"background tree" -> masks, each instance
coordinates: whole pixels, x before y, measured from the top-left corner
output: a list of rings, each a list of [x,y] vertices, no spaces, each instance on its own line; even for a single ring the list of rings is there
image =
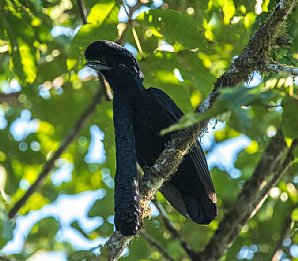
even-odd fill
[[[146,171],[146,178],[161,186],[161,174],[171,174],[199,133],[205,133],[208,120],[215,117],[222,123],[210,122],[215,129],[207,134],[209,142],[205,147],[209,156],[227,144],[235,144],[238,148],[236,155],[229,146],[223,154],[233,154],[232,164],[225,164],[224,160],[232,157],[216,154],[218,163],[210,165],[219,200],[219,218],[209,226],[198,226],[178,214],[158,193],[151,219],[145,221],[145,229],[138,239],[133,241],[123,259],[176,260],[217,260],[224,255],[225,260],[248,259],[261,260],[298,259],[296,222],[298,218],[297,203],[297,155],[298,117],[296,111],[298,107],[296,84],[298,51],[297,8],[292,10],[297,1],[234,1],[230,0],[206,1],[130,1],[126,3],[118,1],[37,1],[5,0],[0,7],[0,58],[1,62],[0,91],[0,179],[1,201],[0,246],[5,246],[13,237],[20,238],[20,232],[26,240],[13,249],[9,244],[3,250],[3,258],[24,260],[29,257],[40,257],[40,250],[57,251],[75,260],[95,259],[94,253],[116,258],[132,238],[123,238],[115,232],[106,248],[91,248],[78,243],[79,238],[64,236],[70,227],[82,238],[89,239],[97,246],[113,234],[113,177],[115,170],[115,152],[112,119],[111,92],[102,78],[99,82],[90,70],[83,69],[83,51],[90,42],[100,39],[114,40],[132,50],[138,59],[145,76],[145,86],[155,86],[167,92],[187,115],[170,130],[191,127],[175,136],[170,144],[175,150],[166,149],[154,166]],[[74,200],[79,197],[86,207],[81,216],[65,224],[64,217],[69,214],[57,206],[68,195]],[[154,196],[144,181],[142,193]],[[26,220],[33,220],[34,225],[20,230]],[[205,114],[193,113],[196,108]],[[85,202],[84,195],[93,195]]]

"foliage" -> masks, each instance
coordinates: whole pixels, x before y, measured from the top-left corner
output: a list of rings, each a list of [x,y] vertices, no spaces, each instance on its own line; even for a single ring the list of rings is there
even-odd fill
[[[0,9],[0,191],[0,247],[4,246],[13,236],[14,225],[8,218],[8,211],[37,178],[44,164],[63,141],[100,87],[91,70],[82,70],[84,62],[82,53],[88,44],[97,39],[116,40],[121,35],[127,47],[135,52],[145,76],[145,87],[155,86],[162,89],[170,95],[186,114],[178,124],[170,127],[170,131],[189,126],[203,119],[216,117],[225,124],[208,135],[213,144],[206,150],[210,155],[220,146],[244,136],[249,137],[249,144],[238,151],[232,165],[227,169],[219,164],[212,167],[212,176],[218,193],[219,218],[209,226],[198,226],[180,215],[158,194],[157,198],[165,208],[171,221],[194,250],[202,249],[216,228],[223,214],[233,203],[245,180],[249,179],[269,139],[281,128],[289,142],[298,136],[298,92],[292,76],[268,73],[260,75],[260,81],[247,81],[238,89],[229,88],[222,91],[213,108],[203,115],[197,115],[192,112],[210,92],[217,77],[224,72],[245,46],[253,29],[257,28],[275,5],[275,1],[191,0],[167,0],[160,6],[157,1],[144,3],[128,26],[125,11],[120,1],[102,0],[85,0],[89,15],[87,24],[83,26],[77,1],[65,0],[3,0]],[[111,101],[102,101],[86,125],[56,163],[51,176],[29,200],[20,211],[20,218],[16,218],[16,227],[22,216],[28,219],[35,213],[43,213],[25,233],[26,240],[18,250],[12,251],[16,259],[37,255],[39,250],[63,252],[74,260],[93,257],[91,252],[78,251],[86,248],[58,235],[71,228],[80,238],[101,242],[113,232],[113,176],[115,172],[115,152]],[[268,199],[257,215],[250,220],[226,255],[225,260],[249,259],[266,260],[273,254],[288,216],[297,222],[297,205],[298,199],[297,184],[298,166],[297,162],[291,169],[291,174],[286,177],[271,191]],[[272,57],[279,62],[297,66],[298,54],[298,8],[289,18],[288,24],[280,34],[280,40],[272,51]],[[62,196],[82,196],[87,191],[93,191],[97,199],[89,202],[84,214],[85,224],[78,218],[64,225],[57,213],[44,210],[57,205]],[[174,240],[155,211],[151,219],[146,221],[146,231],[158,241],[177,261],[186,256],[178,242]],[[122,260],[162,260],[161,254],[141,237],[130,246],[129,253]],[[298,234],[296,228],[282,244],[283,258],[297,259]],[[99,135],[104,135],[102,144]],[[293,43],[290,47],[285,39]],[[99,149],[103,143],[104,151]]]

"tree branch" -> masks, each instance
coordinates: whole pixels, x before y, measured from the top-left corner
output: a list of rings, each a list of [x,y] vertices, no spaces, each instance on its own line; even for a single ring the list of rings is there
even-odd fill
[[[9,218],[14,218],[17,213],[20,209],[20,208],[24,206],[28,199],[38,188],[43,182],[54,166],[55,161],[58,159],[68,146],[74,139],[85,125],[93,112],[95,111],[96,107],[100,101],[102,96],[102,91],[100,88],[87,108],[82,114],[77,121],[74,126],[70,131],[68,135],[64,140],[58,149],[53,153],[51,158],[44,164],[44,166],[37,179],[30,187],[26,192],[23,197],[18,200],[10,211],[9,214]]]
[[[260,66],[260,64],[267,64],[270,59],[269,57],[271,49],[274,45],[276,40],[279,35],[280,30],[288,15],[297,3],[297,0],[281,0],[277,5],[273,13],[268,18],[263,25],[260,26],[251,37],[247,45],[240,55],[236,58],[229,68],[216,82],[212,92],[211,93],[198,108],[198,112],[204,112],[211,107],[214,101],[219,94],[220,88],[228,86],[236,86],[242,82],[247,80],[254,70],[257,70]]]
[[[123,0],[118,0],[119,2],[123,7],[126,14],[128,18],[128,20],[126,24],[126,26],[121,32],[119,38],[115,42],[121,45],[122,45],[124,41],[124,38],[126,31],[130,28],[134,29],[133,28],[133,22],[132,17],[135,11],[139,9],[142,5],[143,4],[142,1],[138,0],[136,2],[134,6],[128,6],[128,10]]]
[[[0,261],[16,261],[16,259],[11,257],[6,257],[8,256],[2,255],[0,253]]]
[[[285,64],[281,64],[276,62],[272,63],[269,63],[262,66],[260,66],[260,70],[276,72],[277,73],[285,73],[289,74],[293,76],[298,76],[298,69],[297,67],[289,66]]]
[[[80,14],[82,21],[83,24],[87,24],[87,11],[86,6],[84,0],[77,0],[77,2],[79,9]]]
[[[198,260],[198,255],[189,245],[184,239],[179,232],[173,225],[167,216],[166,213],[161,204],[153,200],[156,207],[159,211],[160,215],[161,216],[166,228],[175,239],[178,240],[182,248],[188,255],[191,259],[192,260]]]
[[[291,218],[291,213],[294,209],[298,207],[298,206],[296,203],[290,210],[286,219],[283,226],[282,230],[280,234],[280,237],[275,246],[274,250],[270,259],[268,260],[276,261],[281,260],[282,248],[284,246],[282,246],[284,239],[288,236],[289,236],[293,223],[292,216]]]
[[[230,67],[216,82],[212,92],[203,102],[198,109],[199,112],[204,112],[212,106],[219,93],[220,88],[228,86],[235,86],[247,79],[252,72],[256,69],[258,64],[263,63],[268,60],[269,52],[277,37],[279,31],[285,20],[297,2],[297,0],[281,0],[271,15],[267,20],[252,36],[247,46],[241,54]],[[149,171],[145,173],[140,189],[140,195],[143,217],[148,213],[147,209],[151,200],[166,180],[168,180],[177,170],[185,154],[187,154],[192,145],[196,142],[198,137],[207,125],[208,121],[203,121],[189,128],[174,134],[172,139],[156,161]],[[103,252],[108,253],[108,260],[117,260],[125,248],[131,241],[134,237],[133,236],[127,237],[121,236],[120,232],[115,232],[106,243]],[[272,161],[267,167],[272,164]]]
[[[163,256],[165,260],[171,261],[175,261],[169,254],[163,246],[155,239],[147,233],[143,231],[139,232],[148,243],[151,246],[157,249],[159,253]]]
[[[215,261],[224,255],[228,248],[236,238],[240,232],[242,228],[247,222],[259,209],[265,200],[270,190],[288,170],[291,165],[294,158],[294,150],[297,146],[297,141],[293,142],[291,147],[288,151],[282,133],[278,131],[278,134],[272,139],[258,164],[251,179],[246,182],[234,205],[224,217],[214,235],[204,250],[201,254],[201,260]]]
[[[12,93],[0,93],[0,103],[2,103],[6,102],[10,104],[12,103],[16,103],[18,99],[19,95],[20,97],[20,92],[16,92]]]

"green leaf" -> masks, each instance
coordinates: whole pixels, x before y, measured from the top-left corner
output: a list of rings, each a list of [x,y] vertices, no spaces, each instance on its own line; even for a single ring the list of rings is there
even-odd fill
[[[185,82],[179,82],[174,73],[174,68],[180,68],[175,54],[168,52],[161,52],[157,51],[149,56],[143,61],[139,62],[144,73],[144,84],[146,88],[153,87],[159,88],[166,92],[177,104],[181,109],[181,110],[186,112],[192,109],[190,102],[189,95],[185,87],[186,86]]]
[[[36,58],[37,56],[35,48],[27,43],[21,40],[19,40],[19,50],[21,57],[21,63],[23,67],[23,71],[25,76],[25,81],[29,83],[31,83],[35,81],[37,71]],[[14,61],[14,65],[16,62],[20,62],[18,61]]]
[[[38,68],[38,75],[37,82],[41,84],[45,82],[43,81],[52,81],[57,77],[63,74],[68,72],[66,64],[66,57],[63,55],[61,55],[56,58],[53,61],[40,64]]]
[[[220,142],[231,138],[237,137],[241,134],[228,126],[225,126],[225,128],[221,129],[215,131],[214,136],[216,142]]]
[[[109,190],[105,197],[103,199],[95,201],[95,202],[88,212],[88,217],[101,217],[104,219],[104,223],[102,225],[95,229],[95,232],[99,234],[101,236],[108,236],[113,232],[114,226],[114,225],[109,222],[108,221],[110,216],[114,215],[113,201],[113,197],[114,193],[113,190]]]
[[[224,0],[223,8],[224,18],[224,22],[225,24],[229,24],[231,19],[232,19],[235,13],[235,9],[234,2],[233,0]]]
[[[253,100],[254,95],[251,93],[253,89],[241,88],[226,88],[221,90],[220,94],[211,108],[204,114],[199,114],[194,112],[192,113],[188,113],[181,118],[177,123],[172,125],[168,128],[161,131],[162,136],[163,135],[170,132],[176,131],[180,129],[186,128],[195,124],[201,121],[215,117],[218,115],[233,109],[234,107],[238,107],[244,105]]]
[[[43,0],[41,3],[44,8],[47,8],[56,6],[60,1],[61,0]]]
[[[53,239],[57,232],[58,232],[59,226],[56,220],[52,217],[47,217],[35,224],[27,238],[28,242],[37,241],[38,241],[42,238],[49,238]]]
[[[282,129],[284,133],[285,136],[292,138],[297,138],[298,136],[298,114],[297,116],[298,101],[290,96],[286,96],[282,101],[283,113],[283,120]]]
[[[232,205],[235,201],[240,190],[240,187],[237,180],[236,179],[232,179],[227,173],[217,168],[213,168],[212,171],[212,179],[214,183],[214,185],[218,195],[220,195],[220,199],[222,200],[224,207],[228,207]]]
[[[259,160],[261,156],[261,148],[257,148],[258,150],[257,152],[251,151],[250,146],[251,148],[251,144],[248,148],[242,150],[238,155],[237,159],[234,164],[236,168],[240,169],[241,171],[241,175],[242,179],[246,180],[251,177]]]
[[[164,38],[168,43],[173,45],[178,42],[182,45],[187,48],[205,48],[204,38],[202,34],[198,29],[196,21],[190,16],[176,11],[163,9],[157,9],[155,10],[151,10],[145,13],[140,14],[137,20],[141,25],[151,28],[153,31],[157,30]]]
[[[92,24],[83,25],[73,39],[71,43],[67,63],[67,68],[70,70],[74,68],[78,63],[80,55],[85,49],[88,45],[97,40],[114,40],[117,38],[118,34],[117,28],[119,7],[117,3],[115,2],[106,1],[105,3],[101,3],[96,5],[92,8],[88,17],[88,21]]]
[[[210,68],[207,67],[199,56],[199,52],[189,51],[185,50],[177,53],[178,64],[177,68],[179,69],[186,84],[198,90],[203,93],[205,97],[209,94],[216,79],[216,77],[211,73]],[[209,50],[209,55],[211,52]]]
[[[80,260],[89,261],[93,261],[97,260],[96,256],[91,250],[87,251],[89,250],[82,250],[71,254],[71,255],[68,256],[68,260],[71,261],[82,261]]]
[[[105,20],[115,7],[116,3],[116,1],[104,0],[105,1],[101,1],[93,6],[88,16],[87,21],[88,24],[100,24],[104,23]]]
[[[21,29],[24,23],[31,23],[31,20],[26,12],[21,15],[14,13],[9,13],[5,16],[0,16],[1,24],[5,27],[7,34],[9,38],[10,50],[12,61],[11,65],[15,71],[20,80],[27,83],[31,83],[35,80],[37,72],[37,60],[38,54],[36,49],[34,45],[34,40],[35,34],[33,30],[30,26],[26,28],[26,31]]]
[[[242,108],[243,106],[247,106],[255,104],[266,104],[272,99],[276,97],[274,93],[270,91],[262,93],[260,88],[251,88],[239,87],[237,88],[225,88],[220,91],[220,94],[211,108],[207,110],[207,112],[203,114],[194,113],[188,113],[181,118],[177,123],[172,125],[168,128],[161,131],[162,136],[163,135],[170,132],[176,131],[180,129],[186,128],[204,120],[210,119],[227,112],[230,111],[234,112],[238,114],[240,113],[239,118],[241,118],[246,125],[247,116]]]

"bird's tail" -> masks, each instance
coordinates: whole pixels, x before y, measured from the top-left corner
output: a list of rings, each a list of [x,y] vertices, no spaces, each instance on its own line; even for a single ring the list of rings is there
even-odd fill
[[[200,197],[194,198],[194,197],[181,192],[175,185],[168,181],[160,190],[163,195],[172,206],[180,213],[186,217],[191,219],[195,222],[199,224],[209,224],[212,220],[216,218],[217,214],[217,209],[216,204],[212,202],[210,198],[206,195],[200,195]]]
[[[217,209],[216,204],[212,202],[208,196],[206,195],[200,198],[199,200],[187,195],[183,195],[183,199],[186,206],[187,212],[190,218],[195,222],[199,224],[209,224],[212,220],[216,218],[217,214]]]

